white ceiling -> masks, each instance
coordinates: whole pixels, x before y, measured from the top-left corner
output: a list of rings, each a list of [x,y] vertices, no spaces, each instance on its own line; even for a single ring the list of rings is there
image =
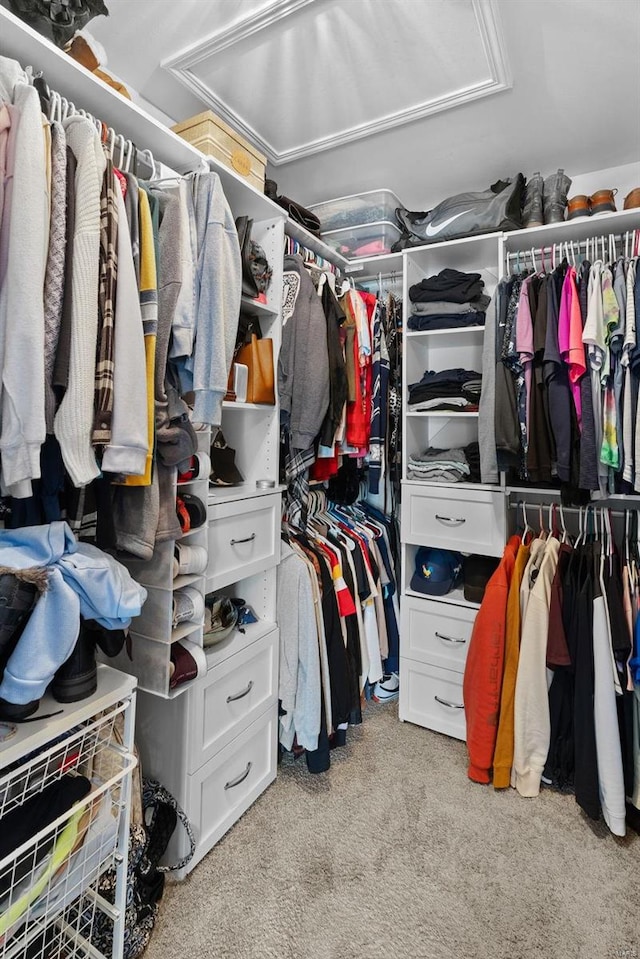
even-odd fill
[[[112,16],[93,20],[89,29],[106,48],[111,69],[165,114],[180,120],[210,106],[249,137],[269,157],[280,191],[305,203],[380,187],[392,188],[410,209],[426,209],[447,195],[466,189],[482,189],[500,177],[539,170],[546,175],[562,165],[571,176],[640,159],[640,3],[636,0],[404,0],[135,0],[106,0]]]

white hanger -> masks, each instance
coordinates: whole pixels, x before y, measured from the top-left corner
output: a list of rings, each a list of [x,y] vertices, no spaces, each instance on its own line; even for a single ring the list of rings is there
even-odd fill
[[[534,272],[537,272],[537,266],[535,256],[535,251],[533,246],[531,249],[531,258]]]
[[[526,504],[523,500],[520,503],[522,509],[524,525],[523,533],[521,539],[522,546],[525,544],[525,540],[528,534],[533,532],[532,528],[529,525],[526,510]]]
[[[558,508],[559,508],[562,532],[563,533],[561,543],[568,543],[569,539],[566,527],[562,503],[560,503]]]

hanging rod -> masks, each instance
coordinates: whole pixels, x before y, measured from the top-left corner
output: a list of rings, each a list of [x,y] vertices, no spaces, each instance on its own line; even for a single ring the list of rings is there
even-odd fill
[[[605,505],[601,505],[596,501],[592,501],[582,507],[568,507],[562,506],[562,513],[567,514],[578,515],[587,511],[600,510],[606,511],[611,515],[624,518],[629,511],[634,511],[635,507],[629,507],[625,509],[615,509]],[[508,505],[509,509],[517,510],[522,508],[523,504],[526,510],[538,511],[540,508],[547,509],[554,505],[560,507],[561,503],[557,500],[541,503],[532,503],[522,499],[513,500],[509,497]]]
[[[70,116],[78,115],[86,118],[94,125],[102,141],[106,146],[116,167],[126,172],[131,172],[143,179],[156,179],[159,174],[159,168],[150,149],[141,150],[131,140],[116,132],[113,128],[82,108],[76,107],[75,103],[49,87],[42,74],[33,74],[29,67],[25,72],[29,75],[32,83],[38,92],[42,105],[47,104],[46,115],[50,122],[56,121],[61,123]],[[116,149],[119,149],[119,155],[116,160]]]
[[[600,258],[606,259],[607,254],[614,259],[617,257],[617,244],[620,244],[621,254],[624,248],[624,257],[631,257],[640,255],[640,228],[620,233],[606,233],[596,236],[579,240],[564,241],[545,246],[527,248],[507,253],[507,263],[525,261],[528,257],[536,267],[536,257],[540,258],[544,267],[545,254],[548,254],[555,268],[556,262],[556,254],[560,255],[560,261],[564,258],[575,263],[575,257],[579,255],[582,247],[587,255],[591,250],[595,259]]]

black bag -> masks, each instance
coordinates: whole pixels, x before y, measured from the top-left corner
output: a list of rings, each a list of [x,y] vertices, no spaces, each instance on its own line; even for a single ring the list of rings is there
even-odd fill
[[[51,40],[59,47],[64,47],[78,31],[85,27],[90,20],[99,15],[109,16],[109,12],[102,0],[0,0],[1,4],[41,34]]]
[[[516,230],[522,227],[521,209],[525,182],[520,172],[513,180],[499,181],[483,192],[466,192],[447,198],[429,212],[408,212],[402,208],[396,209],[396,218],[403,235],[392,247],[393,253],[409,247],[487,232]]]
[[[301,225],[316,237],[320,238],[320,234],[321,224],[319,218],[312,212],[294,200],[283,195],[277,196],[277,182],[266,178],[265,183],[265,194],[284,209],[290,218]]]
[[[243,295],[254,298],[266,293],[271,281],[272,271],[263,248],[250,237],[253,224],[253,220],[245,216],[237,218],[235,222],[241,252],[242,270],[242,291]]]
[[[160,901],[164,892],[165,872],[182,869],[193,857],[196,845],[190,822],[171,794],[157,781],[143,779],[142,797],[145,825],[132,825],[129,840],[123,959],[137,959],[148,945],[158,914]],[[113,945],[113,922],[101,911],[82,900],[83,905],[91,914],[87,919],[87,927],[91,929],[91,943],[105,956],[111,956]],[[190,841],[190,852],[178,862],[170,866],[159,866],[159,860],[164,854],[178,821],[184,826]],[[103,874],[99,881],[97,890],[110,904],[115,904],[116,873],[113,867]],[[72,925],[78,921],[77,914],[72,913]],[[80,929],[86,923],[82,916]]]

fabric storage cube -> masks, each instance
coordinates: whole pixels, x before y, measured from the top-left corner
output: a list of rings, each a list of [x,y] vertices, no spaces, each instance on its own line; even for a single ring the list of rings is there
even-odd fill
[[[249,142],[222,120],[209,110],[196,115],[172,127],[172,130],[206,155],[212,156],[245,178],[260,191],[264,192],[266,158]]]
[[[395,209],[403,206],[399,199],[390,189],[379,189],[362,193],[329,200],[312,205],[308,208],[320,219],[322,232],[356,227],[365,224],[383,221],[395,223]]]
[[[365,257],[390,253],[392,246],[402,236],[399,228],[389,221],[380,221],[364,224],[351,228],[337,230],[323,233],[324,241],[342,255],[348,258]]]

